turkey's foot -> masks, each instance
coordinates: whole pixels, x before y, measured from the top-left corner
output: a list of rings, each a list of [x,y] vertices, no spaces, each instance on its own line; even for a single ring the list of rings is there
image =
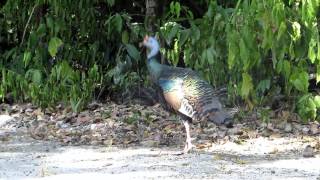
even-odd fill
[[[183,154],[187,154],[191,149],[195,147],[196,146],[192,144],[191,141],[193,139],[189,138],[191,139],[187,139],[185,147],[183,151]]]

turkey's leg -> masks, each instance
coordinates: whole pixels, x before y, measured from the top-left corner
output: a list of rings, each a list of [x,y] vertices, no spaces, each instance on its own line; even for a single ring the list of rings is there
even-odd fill
[[[184,153],[188,153],[189,150],[193,148],[191,147],[194,147],[194,144],[193,146],[191,142],[192,140],[190,134],[190,126],[188,121],[187,120],[183,120],[183,123],[185,127],[186,133],[186,144],[184,149]]]

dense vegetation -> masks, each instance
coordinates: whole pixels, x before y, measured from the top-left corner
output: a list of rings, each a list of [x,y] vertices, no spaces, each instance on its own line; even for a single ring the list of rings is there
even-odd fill
[[[142,0],[128,2],[111,0],[80,0],[76,2],[71,0],[36,0],[32,1],[8,0],[0,4],[0,97],[2,101],[10,97],[16,102],[29,101],[42,107],[54,106],[57,102],[63,102],[75,111],[79,111],[89,102],[95,99],[106,98],[106,95],[121,93],[132,87],[148,85],[144,53],[138,49],[138,44],[146,33],[156,34],[160,38],[163,48],[162,52],[170,64],[189,67],[196,70],[215,87],[227,86],[229,103],[233,105],[243,103],[251,110],[257,107],[264,112],[271,108],[281,108],[298,113],[305,120],[320,119],[320,100],[318,83],[320,79],[320,0],[253,0],[225,1],[213,0],[191,1],[160,1],[156,20],[152,22],[157,32],[148,32],[145,21],[146,2]]]

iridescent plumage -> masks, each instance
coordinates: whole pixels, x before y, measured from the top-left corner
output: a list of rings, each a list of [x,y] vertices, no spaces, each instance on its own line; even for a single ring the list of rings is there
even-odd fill
[[[195,72],[190,69],[184,68],[167,66],[159,63],[159,59],[160,55],[159,50],[159,44],[155,38],[146,36],[143,43],[150,51],[148,55],[147,66],[153,81],[161,87],[164,96],[168,104],[176,111],[193,120],[202,121],[211,121],[219,125],[224,124],[227,126],[232,126],[232,121],[231,116],[225,111],[217,97],[214,97],[214,91],[212,87]],[[191,149],[192,147],[188,121],[183,121],[186,128],[187,136],[185,152]]]

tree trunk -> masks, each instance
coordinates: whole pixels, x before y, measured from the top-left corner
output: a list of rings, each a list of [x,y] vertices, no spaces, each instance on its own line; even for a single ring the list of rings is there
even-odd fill
[[[155,32],[156,30],[156,20],[159,14],[159,0],[146,0],[146,27],[149,32]]]

